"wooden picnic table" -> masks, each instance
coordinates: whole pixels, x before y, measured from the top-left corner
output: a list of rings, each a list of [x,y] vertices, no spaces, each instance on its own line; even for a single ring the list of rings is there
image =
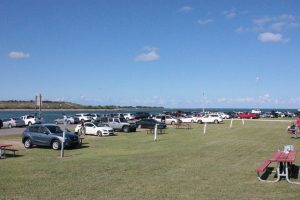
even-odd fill
[[[292,172],[291,168],[293,163],[295,162],[297,153],[296,150],[288,151],[284,151],[278,150],[272,154],[271,158],[266,160],[260,165],[258,166],[256,170],[257,172],[257,177],[260,181],[267,182],[278,182],[280,179],[280,177],[285,177],[285,178],[289,183],[300,184],[300,182],[294,182],[289,179],[289,172],[293,173]],[[273,181],[265,180],[261,179],[261,177],[260,173],[261,173],[265,172],[267,168],[271,163],[276,163],[277,165],[276,167],[277,179]]]
[[[188,123],[176,123],[175,126],[176,129],[183,128],[187,129],[191,129],[191,125]]]
[[[159,128],[157,130],[157,134],[164,134],[165,133],[165,129]],[[145,132],[148,134],[151,133],[149,134],[154,134],[155,129],[149,129]]]
[[[6,148],[12,146],[11,144],[0,144],[0,158],[6,158]]]

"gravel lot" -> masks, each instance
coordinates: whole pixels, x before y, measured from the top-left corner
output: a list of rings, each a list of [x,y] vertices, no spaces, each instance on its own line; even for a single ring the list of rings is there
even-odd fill
[[[23,131],[24,131],[26,127],[21,127],[23,128],[10,128],[12,129],[6,128],[1,128],[0,131],[0,136],[5,135],[21,135]],[[75,131],[74,130],[76,126],[77,125],[68,125],[65,127],[71,131]],[[64,125],[60,125],[61,128],[64,129]]]

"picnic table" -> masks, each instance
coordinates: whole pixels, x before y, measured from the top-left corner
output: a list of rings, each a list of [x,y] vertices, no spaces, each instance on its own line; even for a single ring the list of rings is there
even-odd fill
[[[10,144],[0,144],[0,158],[6,158],[6,151],[8,147],[13,146]]]
[[[191,129],[191,125],[188,123],[184,123],[180,122],[182,123],[176,123],[175,126],[176,129],[183,128],[187,129]]]
[[[279,181],[281,177],[285,177],[285,178],[289,183],[300,184],[300,182],[296,182],[289,180],[291,174],[292,176],[292,171],[293,163],[295,162],[297,153],[296,150],[286,151],[279,150],[275,152],[274,152],[270,158],[266,160],[260,165],[256,168],[257,173],[257,177],[260,181],[267,182],[277,182]],[[262,179],[262,175],[268,170],[268,166],[272,163],[276,163],[275,171],[271,172],[276,172],[277,178],[274,180],[266,180]]]
[[[165,129],[159,128],[157,128],[157,134],[164,134],[165,133]],[[148,133],[153,134],[154,134],[155,130],[155,129],[152,128],[145,131],[147,132],[145,133],[150,134]]]

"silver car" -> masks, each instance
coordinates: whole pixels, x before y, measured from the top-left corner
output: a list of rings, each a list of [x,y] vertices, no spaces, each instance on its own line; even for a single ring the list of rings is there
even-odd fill
[[[17,127],[21,127],[25,126],[25,122],[23,120],[16,118],[9,118],[1,120],[3,121],[3,128],[10,128]]]

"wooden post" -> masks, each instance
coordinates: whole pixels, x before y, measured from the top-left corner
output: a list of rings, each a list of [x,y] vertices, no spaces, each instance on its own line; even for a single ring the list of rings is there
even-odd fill
[[[154,135],[154,141],[157,141],[157,124],[155,124]]]
[[[65,136],[65,132],[63,132],[63,136],[61,144],[61,158],[65,157],[64,156],[64,146]]]
[[[206,132],[207,122],[206,124],[205,122],[204,127],[203,133],[206,134]]]
[[[232,128],[233,122],[233,118],[231,118],[230,128]]]

